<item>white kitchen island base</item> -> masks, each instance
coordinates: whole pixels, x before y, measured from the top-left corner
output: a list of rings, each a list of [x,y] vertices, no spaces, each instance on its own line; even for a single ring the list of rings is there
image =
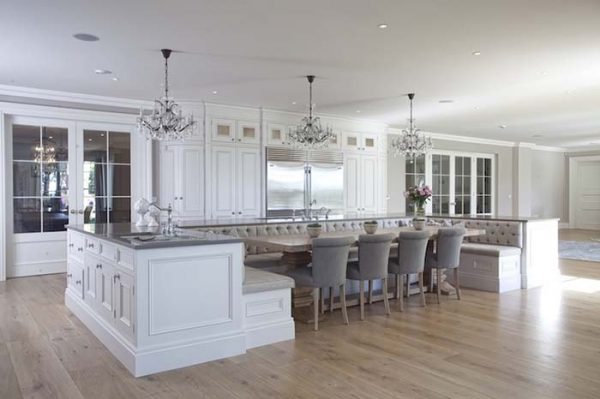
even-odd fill
[[[246,353],[247,348],[294,338],[294,325],[290,310],[290,288],[257,294],[245,298],[242,292],[243,276],[243,244],[239,240],[228,237],[198,244],[155,248],[150,245],[135,247],[121,245],[114,239],[104,239],[97,233],[93,234],[69,228],[69,243],[68,283],[65,298],[66,305],[132,374],[137,377]]]

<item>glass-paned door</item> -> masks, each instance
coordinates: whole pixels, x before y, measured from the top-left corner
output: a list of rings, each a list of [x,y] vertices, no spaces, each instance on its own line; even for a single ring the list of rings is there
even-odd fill
[[[17,234],[26,233],[36,233],[59,232],[66,230],[65,226],[69,223],[69,128],[39,125],[14,123],[12,127],[12,153],[13,185],[12,189],[13,205],[13,233]]]
[[[471,174],[472,166],[472,157],[468,156],[454,156],[454,199],[451,204],[453,207],[453,213],[457,215],[466,214],[471,214],[471,200],[472,172]]]
[[[431,178],[433,195],[431,201],[431,212],[434,214],[448,214],[450,211],[450,155],[435,154],[431,154]]]
[[[420,185],[425,183],[426,179],[426,173],[425,175],[426,167],[425,156],[423,155],[418,157],[413,161],[406,159],[405,164],[405,191],[411,187]],[[414,213],[415,209],[413,204],[406,200],[405,210],[407,215]]]
[[[478,214],[491,214],[493,211],[492,201],[493,201],[492,167],[492,158],[477,158],[476,163],[477,194],[476,195],[476,206]]]
[[[82,133],[82,144],[83,152],[82,156],[81,193],[80,208],[79,212],[83,217],[81,222],[86,224],[130,222],[131,218],[131,140],[130,133],[125,131],[100,130],[84,129]]]

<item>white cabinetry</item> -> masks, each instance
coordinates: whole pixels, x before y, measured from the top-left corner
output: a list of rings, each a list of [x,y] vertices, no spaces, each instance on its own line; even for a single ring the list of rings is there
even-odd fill
[[[204,218],[204,162],[205,158],[203,145],[187,145],[166,144],[160,146],[160,174],[159,195],[161,207],[167,207],[170,203],[173,207],[175,217],[185,219]]]
[[[378,209],[378,169],[378,159],[376,155],[345,154],[345,182],[344,182],[346,201],[345,207],[348,212],[376,212]]]
[[[232,217],[236,216],[251,217],[256,217],[260,215],[261,172],[260,151],[258,147],[250,146],[216,145],[212,146],[211,157],[212,161],[211,170],[212,182],[211,186],[212,198],[212,217]]]
[[[227,119],[219,119],[215,118],[211,120],[211,140],[215,142],[222,142],[248,144],[258,144],[260,141],[260,127],[259,123],[250,121],[238,121]]]
[[[349,151],[357,151],[374,153],[377,152],[378,148],[379,135],[375,134],[365,133],[348,132],[344,132],[342,135],[342,149]]]

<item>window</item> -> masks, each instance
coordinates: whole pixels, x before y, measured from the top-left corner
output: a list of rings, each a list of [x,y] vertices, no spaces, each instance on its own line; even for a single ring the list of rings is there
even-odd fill
[[[478,214],[488,214],[492,213],[492,159],[488,158],[477,158],[477,200],[476,204]]]
[[[405,190],[412,186],[418,185],[425,182],[426,177],[425,170],[425,156],[419,156],[412,163],[408,158],[405,162],[406,179]],[[406,203],[405,210],[408,215],[414,212],[413,205],[407,201]]]
[[[450,205],[450,156],[448,155],[433,154],[431,160],[431,173],[432,189],[433,195],[431,201],[433,214],[448,214],[450,211],[449,207]]]
[[[84,130],[83,136],[83,195],[84,223],[106,223],[129,222],[131,217],[131,170],[130,147],[130,133],[108,131]]]
[[[69,207],[67,194],[68,190],[68,129],[63,128],[23,125],[14,124],[13,129],[13,183],[14,233],[31,233],[64,231],[68,220],[68,213]]]

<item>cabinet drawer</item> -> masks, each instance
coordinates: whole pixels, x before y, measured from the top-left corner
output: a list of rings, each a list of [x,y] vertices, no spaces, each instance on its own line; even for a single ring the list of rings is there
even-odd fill
[[[134,252],[131,250],[126,249],[122,248],[117,248],[117,264],[129,270],[133,270],[134,260]]]
[[[68,236],[68,255],[77,259],[81,262],[83,262],[83,258],[85,245],[85,237],[81,234],[73,232],[70,232]]]
[[[91,253],[98,254],[100,253],[100,243],[97,239],[90,237],[86,237],[85,242],[85,247],[86,251]]]
[[[117,252],[118,252],[117,246],[107,242],[101,242],[100,247],[100,256],[112,262],[116,262],[118,258]]]

